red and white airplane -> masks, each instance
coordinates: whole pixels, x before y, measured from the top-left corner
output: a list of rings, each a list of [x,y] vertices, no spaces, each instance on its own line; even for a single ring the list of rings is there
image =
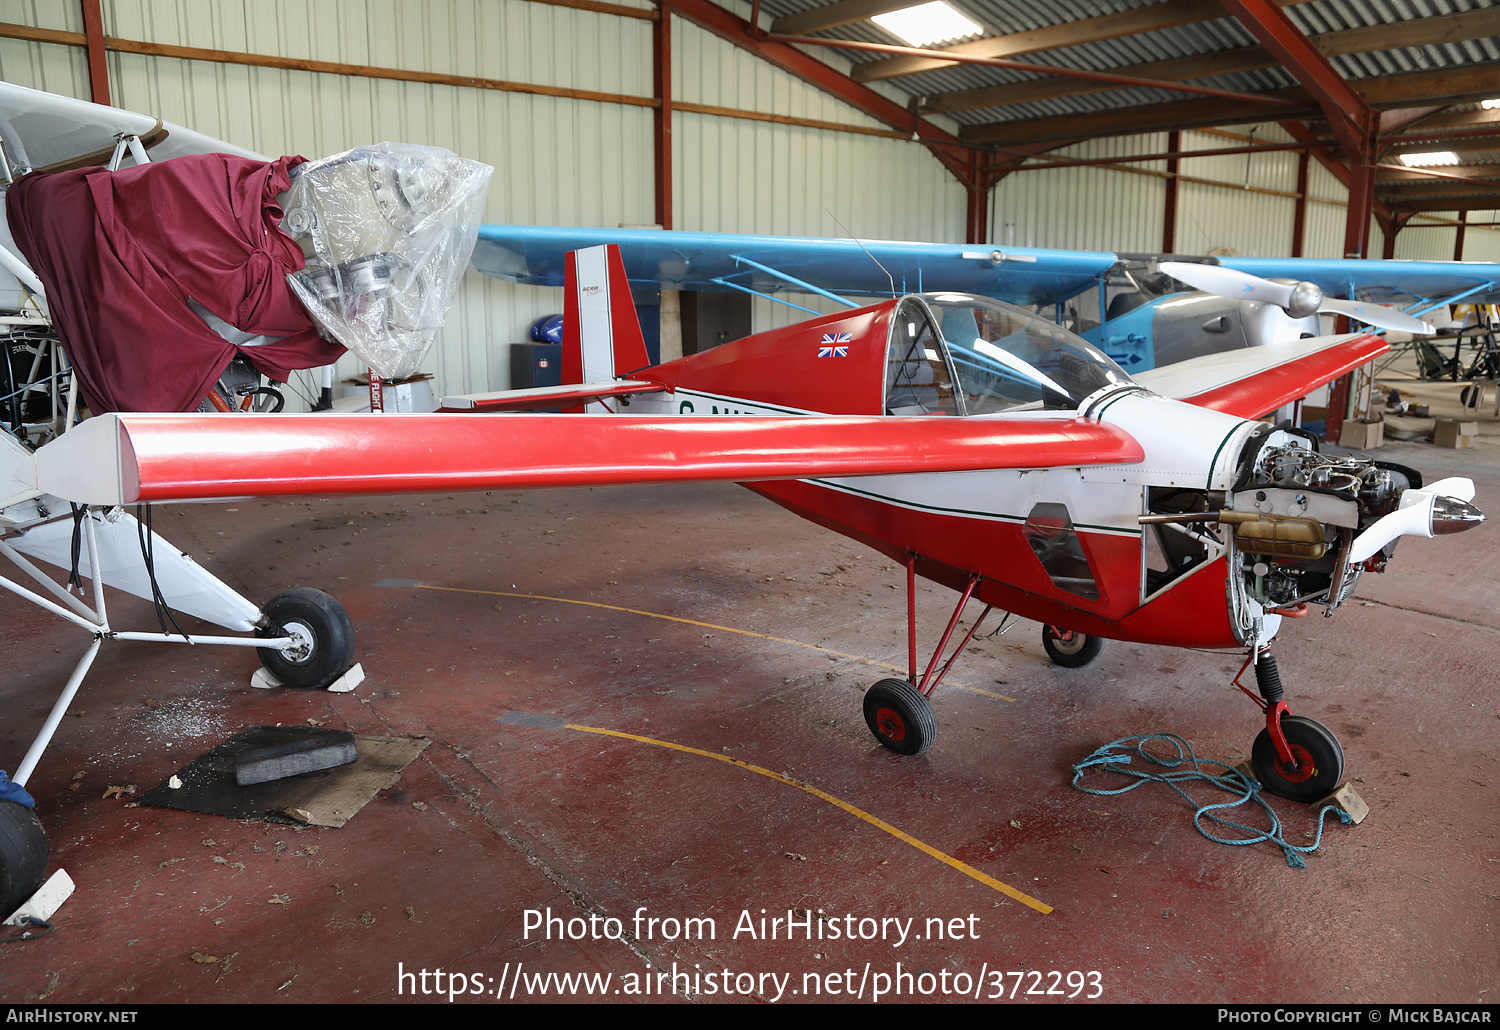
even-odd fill
[[[292,686],[325,687],[353,662],[353,631],[344,609],[320,591],[292,590],[259,607],[225,585],[122,509],[124,505],[251,496],[510,488],[719,479],[741,482],[800,515],[879,550],[907,568],[909,676],[877,682],[865,693],[865,718],[878,741],[901,754],[918,754],[932,744],[936,726],[929,698],[967,641],[943,655],[969,600],[1043,622],[1046,650],[1059,664],[1086,665],[1107,638],[1190,647],[1242,649],[1254,665],[1265,726],[1252,749],[1255,771],[1269,791],[1310,802],[1329,794],[1342,777],[1342,749],[1325,727],[1288,713],[1269,646],[1283,619],[1319,606],[1331,614],[1365,572],[1382,570],[1399,536],[1453,532],[1482,522],[1468,479],[1424,485],[1419,472],[1384,462],[1322,456],[1305,433],[1255,420],[1385,351],[1386,341],[1368,334],[1315,338],[1200,358],[1132,378],[1097,348],[1023,309],[961,293],[904,296],[759,335],[650,367],[618,255],[595,247],[568,261],[566,387],[447,400],[469,414],[207,415],[106,414],[85,420],[35,451],[0,432],[0,554],[36,582],[33,588],[0,576],[0,588],[35,603],[94,637],[10,782],[25,786],[100,647],[111,640],[189,641],[182,632],[122,632],[110,624],[103,585],[155,600],[241,634],[191,640],[254,647],[276,677]],[[46,869],[45,834],[0,777],[0,911],[28,897]],[[913,610],[917,575],[953,587],[961,598],[930,660],[919,666]],[[36,559],[93,580],[92,606],[36,567]],[[571,405],[587,410],[561,415],[512,413]]]
[[[1284,617],[1337,609],[1364,572],[1382,571],[1399,536],[1454,532],[1482,522],[1470,480],[1448,479],[1424,488],[1419,472],[1390,463],[1322,455],[1304,432],[1255,420],[1386,350],[1386,341],[1370,334],[1326,337],[1198,359],[1133,379],[1096,348],[1026,310],[961,293],[912,295],[747,338],[650,368],[617,254],[597,247],[570,261],[565,372],[572,386],[445,399],[468,414],[214,416],[115,414],[91,418],[33,454],[13,475],[39,492],[99,511],[130,504],[248,496],[509,488],[719,479],[739,481],[798,514],[879,550],[907,568],[909,604],[917,575],[950,586],[962,596],[929,662],[918,667],[914,612],[908,616],[909,677],[879,681],[865,695],[866,722],[883,745],[908,755],[927,749],[936,729],[929,698],[967,639],[942,661],[961,612],[969,600],[1044,623],[1046,651],[1060,664],[1079,666],[1096,658],[1105,638],[1189,647],[1243,649],[1254,666],[1266,725],[1253,749],[1254,766],[1267,790],[1304,801],[1324,797],[1343,777],[1342,751],[1330,731],[1287,710],[1269,647]],[[302,684],[319,685],[347,663],[327,642],[344,639],[342,614],[307,605],[259,623],[296,656],[278,671],[320,668]],[[548,415],[507,411],[586,404],[588,412]]]

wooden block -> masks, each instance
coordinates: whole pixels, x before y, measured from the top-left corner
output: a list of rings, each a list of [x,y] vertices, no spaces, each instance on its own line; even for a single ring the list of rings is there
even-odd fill
[[[1335,805],[1349,814],[1357,826],[1369,815],[1369,807],[1355,789],[1346,781],[1334,792],[1327,797],[1309,806],[1316,810]]]

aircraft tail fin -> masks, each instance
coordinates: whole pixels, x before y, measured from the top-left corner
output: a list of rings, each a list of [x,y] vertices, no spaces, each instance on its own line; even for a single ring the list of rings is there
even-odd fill
[[[651,365],[618,248],[612,245],[572,251],[567,255],[562,368],[563,385],[609,381],[635,372]]]

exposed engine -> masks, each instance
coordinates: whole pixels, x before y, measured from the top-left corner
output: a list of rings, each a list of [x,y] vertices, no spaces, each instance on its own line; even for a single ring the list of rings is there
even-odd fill
[[[1230,533],[1248,592],[1267,609],[1291,609],[1308,602],[1322,603],[1328,615],[1351,594],[1363,571],[1382,572],[1399,538],[1390,539],[1365,560],[1351,564],[1350,555],[1355,537],[1397,509],[1405,491],[1422,487],[1421,474],[1405,466],[1359,458],[1326,456],[1316,452],[1314,444],[1282,431],[1259,434],[1250,441],[1239,478],[1219,519]]]
[[[1147,566],[1148,591],[1162,588],[1183,571],[1224,550],[1238,575],[1230,578],[1232,606],[1247,637],[1259,638],[1257,614],[1293,614],[1307,604],[1320,604],[1328,616],[1349,597],[1363,572],[1383,572],[1401,535],[1431,536],[1467,530],[1485,519],[1471,502],[1475,492],[1471,480],[1450,477],[1425,488],[1419,472],[1396,463],[1319,454],[1314,438],[1285,424],[1253,433],[1242,450],[1239,476],[1229,492],[1152,489],[1143,524],[1156,526],[1159,547],[1168,557],[1162,572]]]

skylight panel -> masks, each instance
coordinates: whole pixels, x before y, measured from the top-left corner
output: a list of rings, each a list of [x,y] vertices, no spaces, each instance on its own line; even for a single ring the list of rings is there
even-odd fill
[[[941,0],[926,3],[871,18],[874,22],[915,47],[960,40],[983,34],[982,27]]]

